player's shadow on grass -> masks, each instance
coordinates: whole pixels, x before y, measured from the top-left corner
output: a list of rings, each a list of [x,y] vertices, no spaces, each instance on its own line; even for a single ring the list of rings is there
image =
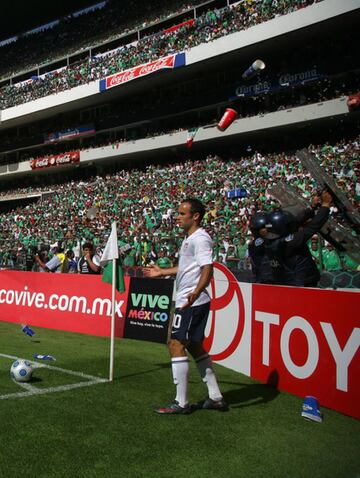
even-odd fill
[[[127,374],[118,377],[119,379],[130,378],[135,376],[142,375],[149,373],[162,369],[168,368],[172,367],[170,363],[160,363],[158,364],[154,364],[154,368],[148,369],[143,371]]]
[[[277,370],[273,370],[270,374],[265,384],[259,383],[243,383],[241,388],[223,392],[224,399],[232,408],[241,408],[266,403],[275,399],[280,393],[277,387],[279,378]],[[220,383],[230,383],[225,381]],[[231,384],[235,384],[232,381]]]

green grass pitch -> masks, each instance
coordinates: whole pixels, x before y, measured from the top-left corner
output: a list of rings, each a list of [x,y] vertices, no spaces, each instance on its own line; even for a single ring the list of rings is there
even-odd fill
[[[102,478],[123,477],[140,478],[185,477],[198,478],[279,477],[360,478],[360,421],[323,408],[324,420],[321,424],[307,421],[300,416],[302,400],[261,384],[232,371],[216,365],[216,370],[223,393],[231,408],[229,412],[197,411],[190,415],[178,416],[158,416],[152,411],[156,406],[165,404],[173,399],[174,392],[166,347],[158,344],[127,340],[117,340],[115,354],[115,379],[113,383],[95,381],[108,378],[109,339],[35,328],[36,334],[33,338],[26,336],[19,325],[0,322],[0,422],[1,437],[0,478]],[[51,354],[57,358],[57,362],[42,362],[62,370],[47,368],[35,369],[31,385],[41,390],[50,389],[47,393],[24,396],[8,396],[25,390],[10,380],[9,371],[12,361],[2,355],[17,356],[33,360],[34,353]],[[190,399],[195,402],[205,397],[205,387],[192,363],[190,374]],[[94,384],[56,391],[58,387],[84,383],[93,380]],[[66,373],[67,370],[84,374],[93,378]]]

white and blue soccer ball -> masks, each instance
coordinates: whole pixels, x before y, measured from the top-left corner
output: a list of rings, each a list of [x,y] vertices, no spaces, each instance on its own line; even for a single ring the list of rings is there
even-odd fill
[[[29,361],[21,359],[17,359],[11,366],[10,373],[11,378],[18,382],[26,382],[30,381],[32,377],[33,369]]]

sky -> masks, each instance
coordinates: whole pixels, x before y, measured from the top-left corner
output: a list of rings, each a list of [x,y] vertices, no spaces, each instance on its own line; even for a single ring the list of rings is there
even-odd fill
[[[63,16],[99,2],[101,0],[9,0],[3,0],[2,5],[0,19],[0,41],[10,37],[56,19],[60,16]]]

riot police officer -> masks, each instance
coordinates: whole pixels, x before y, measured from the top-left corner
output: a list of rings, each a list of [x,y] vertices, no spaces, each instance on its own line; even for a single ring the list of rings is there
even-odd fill
[[[266,238],[268,232],[266,226],[269,220],[268,215],[264,212],[260,211],[257,212],[251,217],[249,227],[254,237],[253,241],[251,241],[248,247],[249,254],[256,283],[270,284],[274,284],[273,268],[269,257],[266,252],[267,241]]]
[[[278,262],[279,266],[273,269],[276,284],[307,287],[316,287],[320,278],[321,277],[307,245],[307,241],[324,226],[328,218],[331,204],[332,204],[332,197],[329,192],[323,191],[319,199],[320,207],[312,219],[297,228],[295,218],[286,211],[280,210],[276,211],[269,215],[269,221],[266,227],[268,231],[267,238],[266,252],[271,261]]]

